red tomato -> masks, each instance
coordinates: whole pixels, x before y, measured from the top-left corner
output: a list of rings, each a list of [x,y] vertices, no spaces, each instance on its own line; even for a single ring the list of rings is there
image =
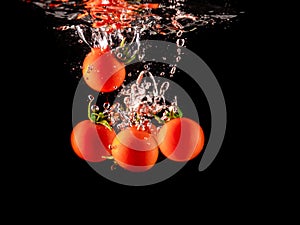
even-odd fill
[[[103,50],[99,48],[93,48],[90,53],[87,54],[84,60],[82,69],[83,77],[87,85],[94,90],[98,92],[111,92],[115,90],[123,84],[126,74],[125,66],[122,62],[118,61],[114,54],[107,49]]]
[[[100,162],[106,159],[101,156],[107,156],[111,154],[110,146],[112,142],[116,135],[115,131],[109,129],[103,125],[98,125],[89,120],[83,120],[76,125],[73,129],[71,133],[71,145],[75,153],[81,158],[87,161],[92,162]]]
[[[148,170],[153,167],[157,160],[159,152],[156,140],[154,138],[149,132],[145,131],[138,130],[133,127],[120,131],[114,139],[112,145],[112,155],[114,159],[118,164],[121,167],[127,170],[134,172],[143,172]]]
[[[159,131],[158,134],[158,143],[160,151],[168,158],[172,160],[180,162],[184,162],[192,159],[196,157],[200,153],[203,148],[204,144],[204,133],[201,126],[196,122],[188,118],[175,118],[165,123]]]

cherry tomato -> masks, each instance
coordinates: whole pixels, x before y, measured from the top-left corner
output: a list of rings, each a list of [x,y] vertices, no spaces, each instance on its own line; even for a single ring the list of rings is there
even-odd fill
[[[148,170],[152,168],[157,161],[159,152],[156,140],[154,138],[149,132],[145,131],[138,130],[134,127],[130,127],[119,132],[114,139],[112,145],[112,155],[114,159],[118,164],[121,167],[132,172],[143,172]]]
[[[100,124],[96,124],[89,120],[84,120],[75,125],[71,133],[71,145],[76,155],[85,160],[91,162],[100,162],[106,160],[101,156],[109,156],[111,153],[110,146],[112,142],[116,135],[115,130],[110,130],[105,126]]]
[[[204,133],[202,127],[195,121],[188,118],[176,118],[172,119],[164,124],[161,128],[158,133],[158,143],[160,151],[168,158],[172,160],[180,162],[184,162],[192,159],[196,157],[202,150],[204,146]]]
[[[103,50],[99,48],[93,48],[85,57],[83,63],[82,69],[83,77],[87,85],[94,90],[98,92],[111,92],[115,90],[123,84],[126,74],[125,65],[116,58],[114,54],[110,52],[108,48]]]

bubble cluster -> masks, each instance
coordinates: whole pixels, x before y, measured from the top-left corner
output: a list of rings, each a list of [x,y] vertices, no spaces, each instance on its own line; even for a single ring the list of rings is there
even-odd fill
[[[137,79],[133,82],[125,86],[119,91],[118,95],[113,104],[106,102],[103,103],[103,114],[110,123],[110,125],[120,131],[128,127],[135,127],[139,130],[155,132],[157,130],[153,130],[153,120],[157,124],[163,124],[164,122],[177,115],[179,116],[181,112],[177,104],[177,99],[176,95],[172,101],[166,101],[166,93],[170,85],[168,81],[164,81],[160,85],[149,70],[143,70],[138,75]],[[91,110],[94,111],[100,109],[94,105],[91,105]],[[94,101],[93,97],[89,96],[89,101]]]

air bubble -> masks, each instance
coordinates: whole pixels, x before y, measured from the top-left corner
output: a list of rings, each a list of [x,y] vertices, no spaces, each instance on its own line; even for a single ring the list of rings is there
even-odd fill
[[[88,95],[88,99],[91,101],[95,100],[94,99],[94,96],[92,95]]]
[[[117,58],[121,59],[123,55],[123,54],[119,52],[117,55]]]
[[[183,33],[182,29],[181,31],[180,29],[176,34],[177,37],[181,37]]]
[[[114,162],[113,166],[112,164],[111,166],[110,168],[112,172],[113,171],[117,169],[118,164]]]
[[[177,54],[180,55],[181,53],[181,48],[178,48],[177,50]]]
[[[95,112],[99,111],[99,106],[97,105],[92,105],[91,108],[92,111]]]
[[[168,90],[169,86],[169,82],[164,82],[161,86],[160,91],[160,95],[164,95],[164,93]]]
[[[172,67],[172,68],[170,72],[171,76],[172,75],[176,72],[176,66]]]
[[[176,43],[177,45],[177,47],[183,47],[185,43],[185,39],[177,39]]]
[[[105,102],[103,105],[104,110],[105,109],[109,109],[110,105],[110,103],[109,102]]]
[[[136,84],[139,85],[140,85],[144,76],[144,72],[142,71],[139,75],[136,81]]]
[[[145,55],[146,54],[139,54],[138,57],[139,61],[142,61],[144,59]]]
[[[109,150],[115,149],[117,147],[112,145],[113,144],[109,144],[108,147]]]

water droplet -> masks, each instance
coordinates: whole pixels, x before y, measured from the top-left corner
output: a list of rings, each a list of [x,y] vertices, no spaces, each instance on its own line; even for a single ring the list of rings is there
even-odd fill
[[[181,59],[181,57],[179,56],[176,57],[176,62],[179,62]]]
[[[93,66],[89,65],[88,64],[87,73],[89,73],[93,70]]]
[[[160,75],[160,76],[164,76],[165,74],[165,72],[161,72]]]

